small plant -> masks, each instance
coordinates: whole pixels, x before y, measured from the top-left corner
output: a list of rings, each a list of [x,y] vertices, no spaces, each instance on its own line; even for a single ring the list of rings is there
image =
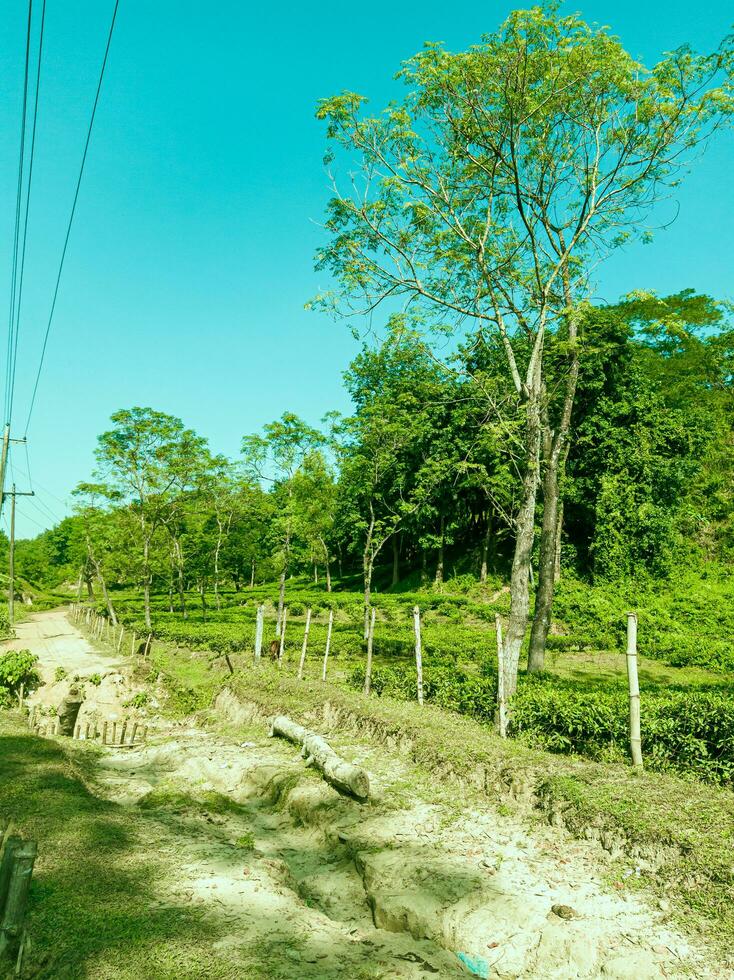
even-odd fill
[[[132,707],[136,709],[143,709],[150,701],[150,694],[146,691],[140,691],[134,695],[124,703],[124,707]]]
[[[87,682],[95,686],[101,686],[102,676],[98,673],[94,673],[87,678]]]
[[[55,671],[54,676],[54,682],[60,682],[66,679],[68,675],[66,669],[61,666],[58,666]]]
[[[239,837],[235,842],[235,846],[240,849],[249,851],[254,849],[255,843],[254,835],[251,833],[246,833]]]

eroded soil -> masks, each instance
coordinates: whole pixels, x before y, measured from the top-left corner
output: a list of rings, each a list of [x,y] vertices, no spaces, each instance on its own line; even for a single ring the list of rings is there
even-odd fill
[[[453,797],[448,787],[434,786],[399,753],[344,738],[333,744],[340,753],[370,771],[375,799],[364,805],[338,795],[311,770],[291,745],[269,738],[264,725],[230,717],[230,726],[169,725],[141,747],[101,750],[90,764],[94,789],[125,807],[133,808],[156,840],[169,872],[159,883],[157,899],[160,905],[190,903],[228,927],[212,938],[213,951],[232,960],[232,977],[305,978],[488,977],[589,978],[726,977],[731,973],[711,963],[669,920],[668,913],[627,888],[615,890],[609,859],[596,843],[576,841],[559,828],[527,828],[507,814]],[[44,660],[53,628],[64,637],[67,668],[83,676],[99,655],[82,639],[60,613],[38,616],[40,637],[36,648],[30,623],[22,641]],[[632,864],[621,875],[635,876],[641,870]]]

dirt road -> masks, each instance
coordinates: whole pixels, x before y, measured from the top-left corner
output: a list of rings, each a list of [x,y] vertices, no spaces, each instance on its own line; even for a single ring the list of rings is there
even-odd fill
[[[77,674],[82,677],[110,671],[121,667],[124,660],[96,650],[90,643],[68,620],[65,609],[56,609],[35,614],[30,619],[15,626],[16,639],[2,643],[2,649],[29,649],[38,656],[41,675],[45,683],[51,681],[59,667],[70,675]]]
[[[610,859],[596,844],[574,840],[559,828],[527,828],[510,815],[453,797],[449,787],[436,786],[401,755],[347,738],[334,741],[339,752],[369,769],[376,800],[365,806],[337,795],[287,744],[268,738],[263,725],[240,723],[215,730],[173,724],[146,745],[134,749],[106,750],[96,761],[92,779],[98,793],[137,813],[168,870],[158,883],[159,904],[190,903],[212,920],[212,961],[226,960],[233,978],[376,978],[462,977],[594,978],[729,977],[678,931],[665,912],[632,891],[619,892],[609,885]],[[94,650],[60,612],[42,614],[20,628],[19,644],[40,655],[45,675],[61,666],[80,675],[118,666]],[[631,861],[623,876],[636,876],[641,869]]]

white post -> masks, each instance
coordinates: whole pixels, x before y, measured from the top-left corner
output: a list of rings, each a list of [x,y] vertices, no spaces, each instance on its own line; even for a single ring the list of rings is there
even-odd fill
[[[633,765],[638,768],[642,768],[643,764],[641,749],[640,698],[637,664],[637,615],[631,611],[627,616],[627,648],[626,653],[629,695],[629,730],[630,748]]]
[[[331,609],[329,615],[325,652],[323,662],[322,677],[322,681],[326,681],[327,669],[327,664],[330,650],[330,646],[333,622],[333,609]]]
[[[307,610],[304,636],[298,673],[298,678],[302,680],[305,661],[307,650],[308,639],[312,612],[311,608],[308,608]]]
[[[261,657],[263,630],[264,607],[261,603],[257,608],[254,656],[255,660],[259,660]]]
[[[371,612],[371,616],[368,630],[367,647],[367,656],[364,689],[364,694],[368,695],[370,694],[373,651],[373,642],[376,609],[373,605]]]
[[[424,697],[423,692],[422,653],[420,611],[417,605],[413,609],[415,640],[415,653],[417,676],[417,694],[419,706],[423,706]]]
[[[498,667],[498,685],[497,690],[498,712],[498,728],[500,737],[505,738],[507,723],[506,708],[505,685],[505,674],[504,651],[502,631],[502,624],[500,614],[496,613],[495,618]]]

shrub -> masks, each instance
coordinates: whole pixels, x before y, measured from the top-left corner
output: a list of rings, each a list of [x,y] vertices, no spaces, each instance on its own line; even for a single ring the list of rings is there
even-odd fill
[[[0,656],[0,697],[7,701],[10,695],[17,694],[22,683],[27,693],[39,686],[41,681],[36,668],[39,659],[28,650],[24,649],[19,651],[10,651]]]

